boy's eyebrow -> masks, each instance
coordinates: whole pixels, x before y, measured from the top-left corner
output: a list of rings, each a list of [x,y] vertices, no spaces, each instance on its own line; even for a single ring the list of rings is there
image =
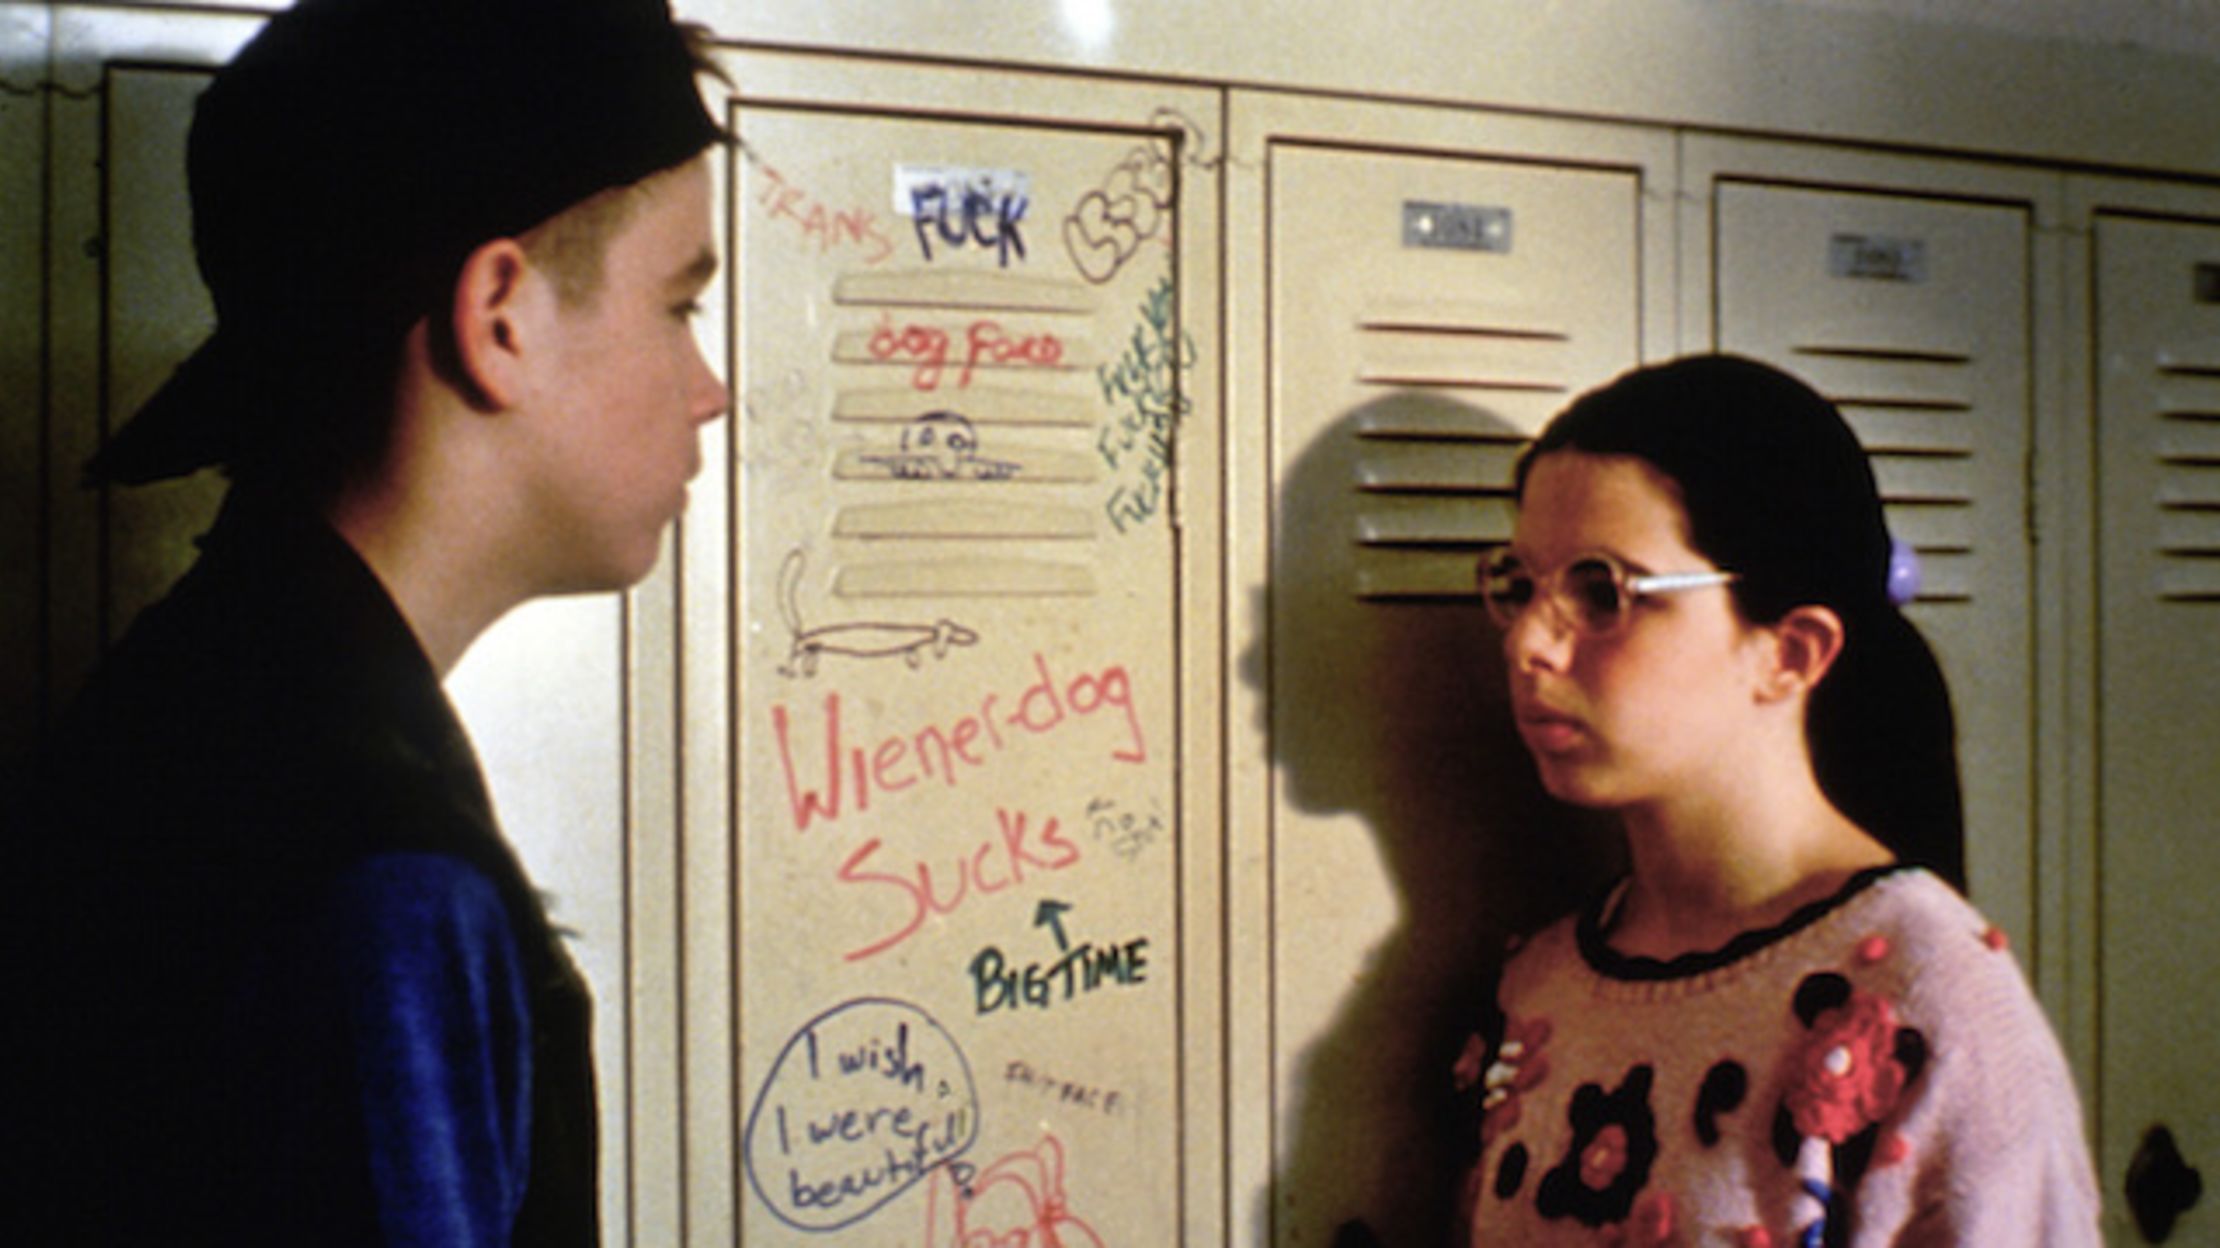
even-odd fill
[[[668,283],[674,287],[692,287],[705,284],[719,269],[719,257],[712,247],[705,245],[684,268],[672,275]]]

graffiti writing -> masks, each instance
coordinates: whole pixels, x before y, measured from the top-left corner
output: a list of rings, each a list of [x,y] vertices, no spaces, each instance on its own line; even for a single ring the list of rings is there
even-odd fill
[[[936,391],[944,379],[952,348],[961,352],[955,387],[968,387],[977,367],[1058,367],[1064,359],[1064,344],[1053,332],[1013,335],[992,318],[974,321],[962,332],[960,344],[953,342],[948,331],[934,326],[915,324],[897,325],[884,314],[866,344],[874,362],[915,364],[910,381],[915,390]]]
[[[1176,293],[1168,274],[1139,305],[1140,320],[1118,359],[1097,367],[1097,380],[1115,416],[1097,434],[1096,449],[1113,474],[1114,486],[1104,508],[1116,530],[1124,534],[1160,512],[1165,499],[1177,428],[1192,406],[1180,383],[1181,375],[1195,364],[1197,345],[1178,325]]]
[[[909,867],[893,872],[866,869],[885,847],[882,838],[870,837],[842,862],[835,877],[844,884],[876,884],[893,891],[879,895],[895,902],[903,917],[899,925],[877,939],[842,955],[847,961],[863,960],[896,946],[916,934],[932,914],[953,914],[969,897],[991,895],[1025,883],[1029,869],[1035,874],[1063,871],[1081,859],[1079,847],[1065,838],[1055,817],[1035,827],[1026,813],[998,809],[999,837],[990,837],[939,865],[953,865],[941,878],[950,887],[945,899],[934,883],[934,864],[918,859]]]
[[[1124,1111],[1129,1099],[1115,1089],[1106,1089],[1063,1078],[1049,1073],[1021,1060],[1012,1060],[1005,1066],[1004,1079],[1007,1084],[1039,1094],[1042,1098],[1063,1106],[1072,1106],[1097,1111],[1106,1115],[1114,1115]]]
[[[781,567],[779,608],[792,638],[787,659],[777,670],[784,676],[806,678],[814,675],[822,656],[830,654],[862,659],[900,657],[912,670],[921,667],[925,652],[937,659],[945,657],[952,646],[974,646],[979,639],[977,632],[943,617],[931,624],[856,621],[806,628],[799,607],[799,589],[805,565],[805,552],[798,547],[789,553]]]
[[[998,946],[984,947],[968,966],[978,1015],[1028,1006],[1043,1010],[1105,987],[1139,985],[1146,982],[1148,939],[1140,938],[1117,945],[1098,946],[1084,941],[1050,962],[1032,962],[1013,967]]]
[[[972,245],[995,250],[1000,267],[1008,268],[1013,251],[1019,260],[1027,259],[1021,224],[1029,207],[1029,199],[1021,193],[990,193],[973,187],[938,184],[923,184],[910,187],[910,208],[916,238],[924,261],[934,260],[933,240],[937,237],[944,247],[953,250]]]
[[[837,822],[846,808],[868,812],[875,794],[895,795],[935,776],[952,788],[970,771],[985,767],[1027,739],[1054,733],[1089,720],[1107,709],[1122,717],[1123,734],[1115,738],[1108,755],[1116,762],[1145,763],[1148,751],[1128,672],[1121,664],[1060,680],[1043,654],[1032,655],[1036,679],[1006,704],[993,692],[942,720],[882,736],[867,745],[850,745],[842,733],[840,694],[830,691],[823,702],[824,769],[814,782],[805,779],[792,747],[793,716],[785,702],[772,703],[769,711],[796,831],[806,831],[813,820]]]
[[[833,1231],[861,1220],[959,1157],[975,1140],[979,1124],[978,1094],[967,1061],[951,1036],[921,1008],[890,998],[862,998],[839,1005],[806,1023],[779,1052],[750,1112],[742,1146],[751,1189],[784,1224],[806,1231]]]
[[[1109,282],[1143,245],[1168,229],[1172,216],[1175,182],[1173,170],[1158,143],[1133,148],[1099,186],[1083,195],[1063,223],[1064,244],[1083,278],[1097,285]]]
[[[886,468],[893,477],[908,480],[1007,480],[1021,469],[1016,462],[988,458],[979,453],[979,438],[970,420],[958,412],[932,411],[916,418],[902,432],[899,452],[866,454],[863,460]]]
[[[936,1171],[927,1187],[925,1248],[1105,1248],[1104,1242],[1089,1224],[1073,1210],[1066,1188],[1064,1147],[1054,1134],[1044,1134],[1037,1147],[1008,1154],[978,1172],[958,1161]]]
[[[759,159],[751,166],[762,175],[764,186],[755,198],[769,220],[790,222],[805,245],[822,255],[838,250],[856,250],[865,265],[877,265],[895,252],[895,244],[880,226],[878,214],[864,208],[834,209]]]
[[[1036,908],[1034,925],[1050,927],[1060,954],[1054,961],[1013,967],[998,946],[984,947],[968,965],[978,1014],[1030,1005],[1042,1009],[1112,985],[1132,986],[1145,983],[1147,938],[1100,946],[1087,941],[1073,947],[1061,920],[1072,907],[1068,903],[1043,899]]]
[[[1165,833],[1165,823],[1161,814],[1155,811],[1141,812],[1122,808],[1111,798],[1098,798],[1089,802],[1086,811],[1093,839],[1100,844],[1105,844],[1122,859],[1132,861]]]

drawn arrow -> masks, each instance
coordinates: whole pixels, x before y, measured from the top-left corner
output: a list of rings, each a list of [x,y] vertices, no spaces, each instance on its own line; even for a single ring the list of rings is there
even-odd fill
[[[1037,907],[1034,926],[1050,926],[1061,952],[1069,951],[1069,942],[1062,923],[1062,915],[1073,908],[1071,904],[1044,898]]]

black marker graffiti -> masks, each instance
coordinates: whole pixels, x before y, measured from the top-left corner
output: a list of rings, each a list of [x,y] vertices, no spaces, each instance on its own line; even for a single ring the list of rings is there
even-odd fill
[[[1175,170],[1164,152],[1169,143],[1161,140],[1132,148],[1098,188],[1083,195],[1063,224],[1065,246],[1085,279],[1097,285],[1108,283],[1145,242],[1152,240],[1171,223],[1176,194]],[[1201,156],[1208,142],[1200,126],[1176,110],[1161,107],[1149,118],[1151,128],[1181,131],[1176,143],[1187,162],[1209,168],[1214,162]]]
[[[932,238],[936,233],[946,249],[954,250],[970,245],[996,250],[1000,267],[1008,268],[1013,250],[1020,261],[1027,259],[1021,226],[1029,207],[1029,198],[1019,193],[990,194],[975,188],[946,185],[919,185],[910,190],[914,230],[922,256],[929,263],[934,257]]]
[[[799,547],[787,555],[780,573],[779,607],[793,639],[786,663],[777,668],[783,676],[807,678],[815,674],[821,655],[834,654],[869,660],[899,655],[912,670],[921,667],[924,653],[930,651],[935,659],[944,658],[952,646],[974,646],[979,639],[977,632],[944,618],[928,625],[873,622],[846,622],[805,629],[797,601],[806,555]]]
[[[971,422],[958,412],[941,410],[920,415],[903,430],[898,454],[869,454],[862,457],[865,462],[883,466],[896,478],[914,480],[1005,480],[1017,474],[1021,466],[1015,462],[981,457],[978,453],[978,437]]]
[[[1050,927],[1060,954],[1053,962],[1013,965],[998,946],[983,947],[967,966],[974,990],[977,1014],[985,1015],[1004,1009],[1021,1010],[1027,1006],[1045,1010],[1060,1002],[1107,987],[1145,985],[1149,939],[1142,937],[1116,944],[1081,943],[1074,947],[1063,927],[1062,916],[1072,908],[1068,903],[1045,899],[1037,906],[1034,925]]]

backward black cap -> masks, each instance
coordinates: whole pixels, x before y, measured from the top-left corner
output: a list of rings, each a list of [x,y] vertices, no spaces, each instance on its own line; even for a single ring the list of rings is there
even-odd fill
[[[235,460],[261,420],[315,420],[316,384],[334,355],[397,342],[410,323],[443,300],[462,259],[486,240],[519,234],[593,195],[683,162],[723,136],[699,98],[693,53],[664,0],[303,0],[277,16],[218,75],[197,104],[187,152],[196,256],[217,311],[218,330],[87,467],[93,480],[136,484]]]

